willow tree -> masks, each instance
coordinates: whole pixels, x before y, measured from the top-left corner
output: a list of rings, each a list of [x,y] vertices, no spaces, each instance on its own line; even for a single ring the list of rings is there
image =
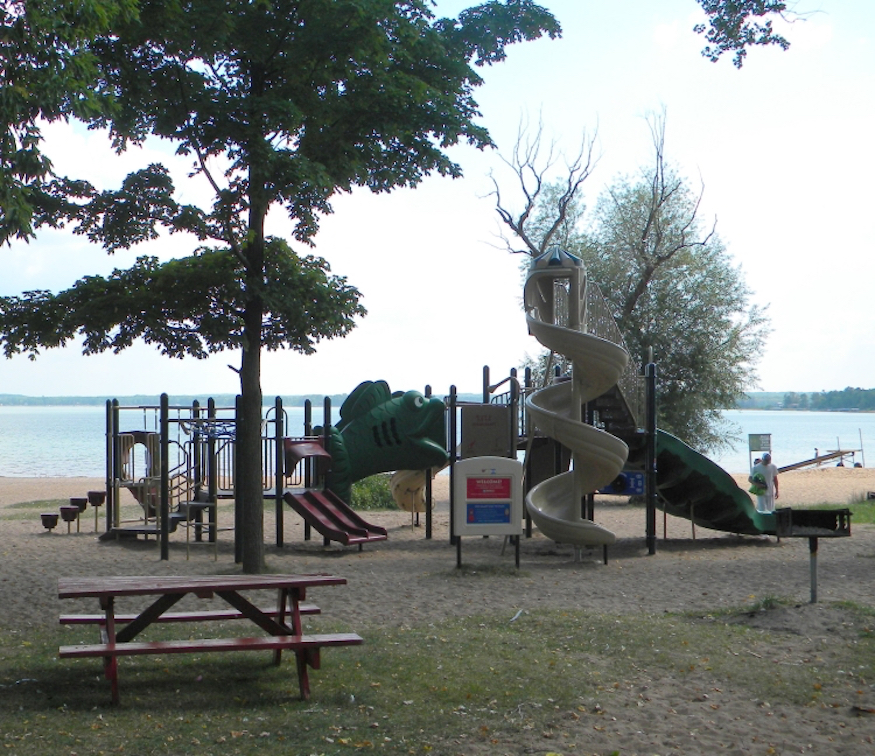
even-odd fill
[[[294,253],[288,240],[269,237],[265,222],[270,208],[281,208],[292,221],[294,242],[311,244],[334,194],[362,186],[376,193],[418,184],[427,174],[462,175],[446,150],[461,141],[482,148],[491,144],[488,132],[478,124],[474,90],[483,82],[476,68],[503,60],[509,43],[561,33],[551,13],[528,0],[491,1],[464,11],[455,19],[435,18],[427,0],[13,0],[0,8],[0,51],[4,89],[2,101],[3,240],[32,237],[41,227],[67,225],[113,254],[157,237],[161,229],[193,235],[192,255],[165,263],[146,256],[107,277],[87,276],[62,293],[30,292],[0,302],[0,337],[6,355],[30,354],[81,338],[84,352],[119,351],[141,338],[172,357],[202,357],[227,348],[239,349],[241,406],[237,492],[243,511],[243,570],[259,572],[264,562],[260,426],[262,399],[260,372],[262,350],[288,347],[309,353],[320,339],[344,335],[362,311],[357,290],[330,274],[324,260]],[[170,172],[160,164],[147,165],[126,177],[118,189],[95,188],[85,178],[56,176],[44,151],[42,122],[75,119],[105,131],[118,152],[156,137],[170,142],[213,191],[203,206],[179,204]]]
[[[705,222],[699,213],[705,187],[695,187],[665,155],[665,113],[650,119],[653,160],[631,176],[619,176],[605,187],[588,213],[581,190],[592,166],[590,140],[573,160],[565,160],[565,178],[548,182],[547,171],[553,162],[553,151],[543,147],[540,128],[531,137],[521,133],[521,142],[507,163],[514,171],[523,200],[515,212],[509,209],[496,181],[497,213],[514,235],[506,240],[508,251],[534,257],[552,245],[559,245],[583,259],[589,278],[597,284],[611,308],[628,350],[637,361],[652,351],[659,364],[659,426],[705,452],[726,446],[726,429],[720,410],[733,406],[755,379],[770,324],[763,309],[754,305],[742,270],[733,263],[716,231],[716,221]],[[544,355],[529,362],[539,372],[553,363],[554,355]]]

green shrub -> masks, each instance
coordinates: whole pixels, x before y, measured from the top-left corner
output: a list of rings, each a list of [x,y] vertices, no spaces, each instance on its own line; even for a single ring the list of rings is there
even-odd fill
[[[372,510],[397,509],[391,490],[391,473],[380,473],[352,483],[351,505],[354,509],[367,511]]]

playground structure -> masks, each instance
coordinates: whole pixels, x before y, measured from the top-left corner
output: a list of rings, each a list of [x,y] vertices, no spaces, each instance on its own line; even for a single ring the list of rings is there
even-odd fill
[[[445,419],[446,406],[441,400],[412,391],[392,393],[385,381],[366,381],[358,385],[340,407],[340,421],[328,429],[333,463],[327,478],[327,486],[344,500],[349,500],[351,483],[377,473],[396,470],[421,470],[443,467],[447,461]]]
[[[265,499],[275,500],[276,545],[283,546],[283,506],[288,505],[304,519],[306,540],[314,527],[326,540],[354,546],[386,538],[386,530],[368,523],[348,506],[352,483],[374,473],[394,470],[400,467],[443,467],[447,462],[444,402],[413,391],[392,393],[385,381],[363,382],[341,406],[339,423],[332,425],[330,400],[326,399],[323,407],[324,428],[313,428],[311,402],[305,402],[303,436],[288,436],[288,414],[279,396],[262,420],[262,485]],[[106,402],[106,528],[102,540],[145,536],[159,539],[163,560],[168,558],[168,535],[184,527],[187,545],[206,539],[215,545],[218,530],[217,505],[221,499],[234,498],[236,408],[219,408],[211,399],[204,409],[196,402],[189,406],[171,406],[165,394],[158,406],[121,407],[117,401]],[[121,515],[122,492],[127,491],[140,506],[140,516],[123,522]],[[242,556],[236,533],[239,516],[235,501],[235,528],[235,550],[238,562]]]
[[[189,406],[171,406],[165,393],[157,405],[121,406],[117,400],[108,401],[106,412],[106,528],[101,538],[105,540],[154,535],[160,543],[162,559],[168,558],[168,536],[182,526],[186,532],[186,543],[202,541],[204,536],[215,545],[218,530],[217,507],[219,500],[233,497],[234,448],[236,408],[218,407],[212,399],[202,408],[197,401]],[[269,410],[263,422],[263,439],[266,460],[263,478],[265,490],[283,485],[282,476],[276,476],[277,439],[282,437],[284,412],[280,400]],[[124,490],[128,492],[142,509],[139,518],[121,520],[121,508]]]
[[[482,403],[460,402],[453,386],[446,402],[418,392],[391,392],[385,381],[364,381],[341,406],[339,422],[332,424],[330,401],[325,401],[322,429],[313,427],[310,402],[305,407],[304,435],[288,436],[288,417],[279,397],[262,422],[263,491],[276,506],[276,546],[283,546],[283,513],[287,504],[303,519],[307,540],[313,527],[328,541],[357,545],[386,538],[386,532],[367,523],[348,506],[352,483],[375,473],[393,471],[392,492],[397,503],[412,513],[426,512],[426,538],[432,538],[431,479],[448,464],[451,478],[451,529],[454,533],[453,470],[457,461],[479,456],[525,457],[526,529],[530,536],[533,523],[550,539],[575,546],[609,546],[616,535],[594,522],[596,492],[643,495],[647,506],[646,535],[651,554],[655,551],[655,508],[708,528],[743,534],[777,534],[775,515],[757,512],[750,497],[722,468],[655,426],[655,364],[643,370],[629,358],[617,325],[597,286],[588,281],[581,260],[556,247],[533,262],[524,290],[527,325],[539,342],[572,362],[571,376],[555,376],[552,385],[535,389],[528,370],[522,383],[514,372],[493,386],[485,367]],[[165,394],[159,407],[120,407],[117,402],[107,402],[106,532],[102,538],[157,535],[166,560],[168,535],[183,526],[187,541],[216,540],[218,500],[233,497],[236,408],[170,406]],[[139,504],[143,515],[133,523],[120,521],[120,497],[126,489]],[[132,429],[123,414],[143,413],[142,427]],[[235,556],[240,561],[240,546],[235,536]],[[782,470],[810,464],[818,458]]]
[[[530,394],[524,403],[532,426],[572,451],[572,468],[534,486],[527,494],[526,507],[536,525],[551,539],[577,546],[610,545],[615,535],[593,522],[593,494],[613,481],[623,481],[621,475],[643,473],[645,480],[645,501],[648,507],[646,531],[651,553],[655,550],[655,507],[707,528],[745,534],[776,534],[775,514],[758,513],[751,499],[723,469],[677,439],[655,427],[655,365],[647,365],[644,397],[640,367],[630,360],[619,332],[597,286],[587,280],[581,260],[556,247],[534,260],[523,291],[529,332],[544,346],[571,359],[572,377]]]

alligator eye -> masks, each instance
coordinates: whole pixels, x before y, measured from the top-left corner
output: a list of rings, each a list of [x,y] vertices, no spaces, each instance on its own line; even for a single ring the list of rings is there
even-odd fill
[[[420,408],[424,406],[425,402],[424,398],[421,396],[416,396],[414,399],[414,404],[416,408]]]

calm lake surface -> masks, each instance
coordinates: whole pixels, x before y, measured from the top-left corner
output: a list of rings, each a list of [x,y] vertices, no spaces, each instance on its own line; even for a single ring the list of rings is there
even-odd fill
[[[0,406],[0,477],[103,477],[105,473],[105,407],[22,407]],[[749,469],[748,434],[770,434],[774,460],[779,467],[812,458],[817,448],[821,453],[835,449],[856,450],[854,460],[868,466],[875,465],[875,413],[774,411],[725,411],[724,416],[737,430],[727,439],[734,444],[733,450],[708,455],[728,472],[744,472]],[[127,430],[157,430],[157,419],[151,410],[125,410],[120,424]],[[289,435],[303,433],[303,408],[293,407],[286,410]],[[314,407],[313,423],[321,423],[321,407]]]
[[[0,406],[0,477],[105,477],[105,448],[106,410],[104,406],[72,406],[56,407]],[[158,416],[153,410],[131,409],[120,411],[120,425],[123,430],[158,430]],[[300,407],[286,408],[286,435],[302,434],[304,425],[304,409]],[[322,420],[322,407],[313,407],[312,423],[319,424]],[[219,418],[229,415],[218,412]]]

